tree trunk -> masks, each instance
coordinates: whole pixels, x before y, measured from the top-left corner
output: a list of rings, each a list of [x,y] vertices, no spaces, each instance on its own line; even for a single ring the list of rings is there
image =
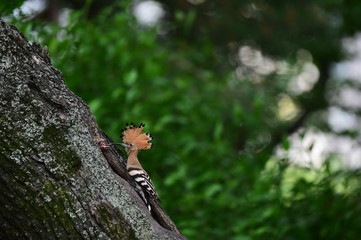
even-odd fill
[[[100,150],[97,140],[101,138],[111,141],[98,127],[86,104],[65,86],[61,73],[52,66],[46,49],[35,43],[31,44],[16,28],[7,24],[0,19],[0,154],[0,239],[185,239],[157,202],[153,202],[155,211],[152,216],[132,186],[134,183],[125,170],[125,163],[120,150],[115,148]]]

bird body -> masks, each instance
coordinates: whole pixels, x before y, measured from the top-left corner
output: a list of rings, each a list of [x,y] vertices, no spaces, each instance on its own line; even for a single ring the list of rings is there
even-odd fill
[[[150,149],[152,144],[150,141],[152,138],[150,134],[146,133],[141,133],[145,125],[141,123],[137,128],[132,124],[128,125],[128,123],[123,131],[122,138],[123,142],[121,145],[125,146],[126,150],[128,154],[127,165],[127,170],[129,174],[138,184],[142,191],[140,195],[142,199],[145,203],[150,212],[151,210],[151,206],[149,202],[149,198],[159,199],[158,195],[150,178],[146,171],[142,167],[138,159],[138,154],[141,150]]]

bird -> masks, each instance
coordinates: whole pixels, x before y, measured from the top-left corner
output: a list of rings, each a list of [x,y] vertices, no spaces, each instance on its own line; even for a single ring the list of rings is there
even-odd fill
[[[151,213],[152,208],[149,199],[151,198],[159,200],[159,196],[156,191],[154,186],[147,172],[143,168],[139,161],[138,157],[138,153],[142,150],[146,150],[152,148],[152,143],[150,142],[152,139],[152,135],[148,133],[142,133],[142,132],[146,124],[142,123],[138,126],[135,126],[133,122],[130,124],[126,123],[126,127],[122,131],[121,140],[122,138],[122,143],[111,143],[109,144],[101,143],[101,148],[106,148],[112,145],[120,145],[124,146],[128,156],[126,168],[129,174],[135,181],[137,183],[138,193]]]

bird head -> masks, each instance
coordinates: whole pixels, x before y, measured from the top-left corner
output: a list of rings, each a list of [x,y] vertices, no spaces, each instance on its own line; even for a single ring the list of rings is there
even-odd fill
[[[138,151],[145,149],[149,149],[152,147],[152,143],[149,142],[153,139],[152,138],[151,134],[147,133],[141,133],[144,128],[145,124],[141,123],[137,128],[132,122],[130,125],[126,124],[126,128],[124,129],[123,130],[122,135],[122,139],[123,143],[121,143],[126,149],[126,150],[128,154],[133,151]]]

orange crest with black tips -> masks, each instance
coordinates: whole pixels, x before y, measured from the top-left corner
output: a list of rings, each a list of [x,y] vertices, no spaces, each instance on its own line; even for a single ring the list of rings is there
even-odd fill
[[[122,137],[123,143],[132,144],[136,145],[139,149],[150,149],[152,145],[149,141],[153,140],[151,134],[147,133],[141,133],[144,128],[145,124],[141,123],[137,128],[132,122],[130,125],[126,124],[126,128],[123,130]]]

